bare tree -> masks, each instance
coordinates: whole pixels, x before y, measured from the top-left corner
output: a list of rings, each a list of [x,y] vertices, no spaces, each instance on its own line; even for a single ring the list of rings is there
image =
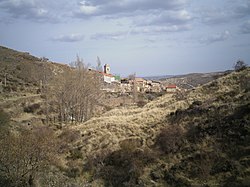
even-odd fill
[[[78,56],[76,61],[72,63],[73,68],[69,71],[65,72],[56,78],[52,84],[52,89],[50,92],[54,93],[53,99],[55,102],[59,116],[59,121],[68,123],[69,122],[81,122],[85,121],[89,119],[93,116],[95,106],[98,104],[101,98],[101,89],[100,76],[97,72],[93,71],[89,71],[87,66],[83,62]]]
[[[132,89],[133,99],[133,100],[135,104],[138,100],[138,88],[136,78],[136,73],[129,75],[129,79],[131,80],[133,85]]]
[[[10,133],[5,136],[1,136],[0,143],[0,186],[31,186],[34,181],[37,172],[41,171],[45,167],[52,162],[55,157],[56,153],[56,149],[54,135],[53,131],[46,128],[41,128],[30,131],[24,131],[17,133]]]
[[[97,65],[96,70],[100,72],[102,72],[103,71],[100,58],[97,56]]]

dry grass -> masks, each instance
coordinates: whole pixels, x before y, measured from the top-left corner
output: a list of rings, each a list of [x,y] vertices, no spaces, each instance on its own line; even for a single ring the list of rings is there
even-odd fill
[[[198,100],[203,101],[213,99],[219,94],[239,89],[238,82],[239,73],[232,73],[215,81],[214,81],[196,89],[188,94],[186,100],[181,100],[177,101],[173,95],[169,94],[164,95],[147,104],[142,108],[134,107],[118,109],[114,109],[104,114],[100,117],[93,118],[85,123],[72,127],[70,127],[81,131],[82,137],[77,143],[83,146],[82,150],[85,154],[90,155],[103,149],[114,150],[119,149],[119,143],[125,139],[134,138],[140,138],[144,145],[145,145],[155,138],[164,124],[167,115],[179,109],[184,109],[190,106],[188,104]],[[250,75],[249,68],[243,72],[239,74],[245,74]]]
[[[93,118],[87,122],[76,127],[72,127],[81,131],[83,137],[78,144],[83,144],[83,151],[88,154],[105,149],[115,150],[119,148],[119,142],[125,139],[134,138],[138,138],[142,140],[145,145],[148,141],[153,139],[161,128],[166,116],[170,113],[174,111],[178,108],[184,108],[188,105],[183,101],[177,102],[172,95],[165,95],[156,100],[149,103],[142,108],[135,107],[119,109],[114,109],[97,118]]]

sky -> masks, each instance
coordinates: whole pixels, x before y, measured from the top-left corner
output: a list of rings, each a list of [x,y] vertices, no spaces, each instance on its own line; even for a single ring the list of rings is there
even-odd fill
[[[250,0],[69,0],[0,0],[0,44],[13,49],[26,52],[38,57],[45,57],[52,61],[67,64],[76,60],[77,54],[87,64],[93,67],[97,65],[97,55],[100,59],[102,64],[109,63],[113,74],[124,76],[134,73],[138,76],[172,75],[196,72],[211,72],[231,69],[236,61],[240,59],[249,65],[250,61]]]

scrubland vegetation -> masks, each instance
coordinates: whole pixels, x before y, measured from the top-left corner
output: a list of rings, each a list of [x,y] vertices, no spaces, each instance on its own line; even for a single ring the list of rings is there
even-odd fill
[[[100,116],[83,118],[81,116],[92,113],[89,107],[98,103],[101,93],[97,92],[93,97],[90,93],[95,92],[95,87],[87,83],[82,79],[89,80],[89,75],[77,72],[68,79],[59,83],[56,79],[42,79],[42,88],[38,83],[29,87],[28,91],[18,92],[5,90],[1,91],[0,130],[0,186],[80,186],[112,186],[116,187],[135,186],[228,186],[250,186],[250,150],[249,146],[250,138],[250,68],[244,67],[220,77],[213,81],[190,91],[173,94],[166,94],[140,106],[122,106],[118,108],[111,109]],[[60,110],[68,113],[61,116],[71,116],[60,121],[53,120],[53,114],[60,114]],[[8,73],[12,76],[7,81],[16,87],[14,74]],[[83,80],[78,91],[74,90],[79,87],[74,84],[75,80]],[[72,91],[67,90],[68,81],[72,83]],[[23,77],[17,81],[26,83]],[[51,95],[50,89],[56,91]],[[9,51],[15,57],[16,53]],[[34,89],[40,89],[38,94]],[[22,85],[21,84],[17,87],[18,91]],[[27,94],[34,90],[32,95]],[[55,68],[60,72],[60,68]]]
[[[97,156],[93,177],[94,181],[104,180],[104,185],[111,186],[134,186],[249,186],[249,181],[249,96],[249,77],[250,79],[249,68],[238,72],[234,72],[217,80],[200,87],[196,90],[190,92],[183,96],[175,95],[166,95],[156,100],[149,103],[142,108],[121,109],[123,110],[114,109],[99,118],[94,118],[76,128],[82,132],[82,140],[76,143],[83,145],[82,150],[83,155],[93,158],[93,154]],[[103,174],[103,168],[111,169],[108,179],[105,172]],[[123,141],[128,141],[127,147],[123,145]],[[126,170],[124,165],[133,167]],[[123,173],[118,172],[124,167]],[[141,171],[135,174],[136,169]],[[129,149],[129,155],[125,150]],[[139,155],[143,152],[143,158]],[[119,180],[119,175],[123,176]],[[89,162],[93,163],[93,159]]]

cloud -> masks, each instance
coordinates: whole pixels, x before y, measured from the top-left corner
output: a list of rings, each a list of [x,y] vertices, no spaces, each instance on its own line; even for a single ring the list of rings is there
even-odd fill
[[[159,9],[164,10],[178,10],[182,8],[187,2],[187,0],[133,0],[118,0],[120,1],[114,0],[83,0],[78,3],[79,9],[78,7],[78,11],[75,12],[75,15],[79,17],[94,16],[99,16],[117,14],[125,14],[130,15],[136,12],[140,11],[159,10]]]
[[[219,8],[204,8],[206,9],[201,9],[199,12],[201,19],[202,22],[206,24],[215,24],[224,23],[230,21],[230,19],[229,18],[231,13],[227,10],[226,10]]]
[[[187,0],[118,0],[84,0],[78,3],[79,9],[74,15],[79,18],[83,18],[100,17],[108,19],[117,19],[126,18],[130,25],[133,29],[127,32],[103,33],[99,33],[92,35],[91,39],[95,39],[97,40],[101,39],[110,40],[120,40],[125,38],[129,35],[136,35],[143,34],[152,35],[165,33],[172,32],[176,32],[189,30],[191,27],[192,15],[184,8],[188,5]]]
[[[201,38],[200,43],[205,44],[212,44],[212,43],[224,41],[230,38],[230,32],[227,30],[225,31],[224,32],[212,35],[209,36],[204,38]]]
[[[70,34],[68,35],[63,35],[57,36],[52,38],[53,41],[64,42],[78,42],[83,40],[84,38],[85,37],[81,34]]]
[[[244,34],[250,34],[250,20],[247,21],[241,25],[240,30],[241,33]]]
[[[36,3],[35,1],[31,0],[5,0],[0,3],[0,8],[4,10],[7,14],[8,13],[14,18],[22,17],[32,19],[41,19],[39,20],[46,19],[48,16],[48,10],[37,4]]]
[[[186,31],[191,29],[191,25],[169,25],[167,26],[155,26],[143,27],[139,27],[132,29],[130,33],[133,34],[150,34],[148,35],[162,34],[172,32],[177,32]]]
[[[7,18],[10,19],[24,19],[31,20],[37,22],[51,22],[53,23],[61,21],[60,19],[62,19],[64,15],[69,14],[68,11],[70,9],[72,2],[70,3],[66,2],[66,0],[57,1],[41,0],[3,0],[1,1],[0,2],[0,10],[2,13],[0,16],[4,13],[5,13]]]
[[[250,43],[242,43],[238,44],[234,44],[233,47],[242,48],[250,47]]]
[[[232,22],[239,19],[250,16],[249,11],[250,13],[250,2],[247,0],[228,0],[220,6],[215,6],[212,4],[207,6],[203,6],[199,7],[198,11],[195,12],[197,13],[196,17],[198,17],[202,23],[209,24],[219,24]]]
[[[127,32],[123,32],[123,31],[121,32],[105,33],[98,33],[91,36],[91,39],[98,40],[121,40],[126,38],[127,36]]]
[[[246,1],[236,6],[236,8],[234,10],[234,16],[238,18],[242,18],[248,16],[249,16],[250,10],[250,2],[248,1]]]
[[[191,29],[191,26],[189,25],[171,25],[167,26],[153,26],[139,27],[135,27],[133,28],[128,31],[121,31],[110,33],[98,33],[91,36],[91,39],[98,40],[119,40],[126,39],[128,36],[133,35],[147,35],[154,36],[167,33],[176,32],[186,31]]]
[[[146,15],[139,16],[135,22],[135,23],[137,26],[154,25],[168,25],[172,24],[176,25],[185,24],[191,20],[192,18],[190,14],[190,13],[185,10],[181,10],[175,11],[170,10],[168,11],[154,11],[153,13]]]
[[[81,13],[85,15],[92,15],[98,12],[98,8],[97,6],[93,6],[88,3],[89,2],[83,1],[79,3],[80,7],[79,5],[79,13]]]

